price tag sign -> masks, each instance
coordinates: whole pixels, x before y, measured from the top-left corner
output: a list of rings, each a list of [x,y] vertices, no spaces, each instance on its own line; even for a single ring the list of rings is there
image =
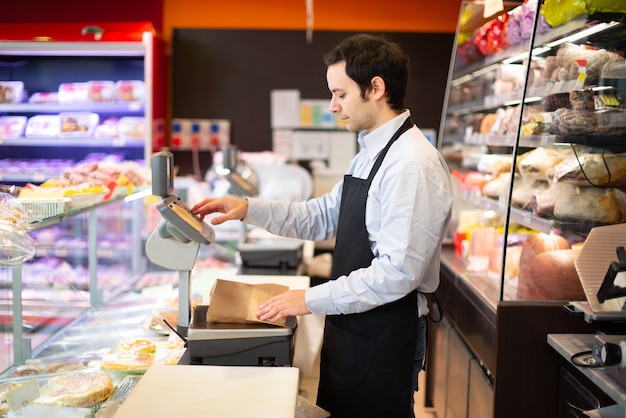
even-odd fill
[[[28,405],[40,396],[40,390],[38,381],[34,378],[18,386],[7,391],[6,398],[8,405],[11,411],[16,412]]]
[[[504,10],[503,1],[504,0],[485,0],[484,8],[483,13],[483,17],[487,18],[499,12]]]

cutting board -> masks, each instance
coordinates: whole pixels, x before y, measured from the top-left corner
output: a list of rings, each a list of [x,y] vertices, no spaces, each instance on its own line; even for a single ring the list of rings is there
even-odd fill
[[[180,365],[155,365],[150,367],[114,416],[116,418],[135,418],[139,417],[162,418],[182,417],[189,418],[291,418],[295,417],[298,388],[298,369],[290,367],[252,367],[230,366]]]

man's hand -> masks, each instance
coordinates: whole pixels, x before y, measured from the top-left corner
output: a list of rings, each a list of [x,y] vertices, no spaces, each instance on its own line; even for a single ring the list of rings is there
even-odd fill
[[[305,302],[305,290],[289,290],[272,298],[261,305],[256,313],[258,319],[265,321],[275,322],[290,315],[296,316],[310,314],[311,312],[308,308]]]
[[[210,222],[214,225],[220,224],[228,220],[242,220],[246,216],[248,209],[248,200],[229,197],[221,197],[219,198],[208,198],[204,199],[191,208],[191,213],[195,215],[200,215],[200,219],[204,219],[205,216],[212,213],[222,213],[225,215],[213,217]]]

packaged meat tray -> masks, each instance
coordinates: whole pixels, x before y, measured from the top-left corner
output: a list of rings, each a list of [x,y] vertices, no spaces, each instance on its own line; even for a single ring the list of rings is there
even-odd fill
[[[22,81],[0,81],[0,103],[18,103],[22,101],[24,85]]]
[[[121,80],[116,83],[117,91],[117,101],[144,101],[145,93],[145,85],[143,81],[139,80]]]
[[[62,83],[59,85],[58,96],[58,102],[61,104],[67,104],[84,103],[88,102],[89,94],[88,83],[82,82],[80,83]]]
[[[28,101],[33,104],[54,104],[58,103],[59,97],[58,92],[37,92],[32,94]]]
[[[59,114],[60,122],[60,132],[59,136],[64,138],[71,137],[88,137],[92,136],[93,132],[99,121],[99,115],[91,112],[65,112]]]
[[[19,138],[23,134],[27,119],[25,116],[4,116],[0,118],[0,139],[14,139]]]
[[[116,87],[114,81],[88,81],[87,84],[88,96],[88,100],[92,102],[111,102],[115,100],[115,95]]]
[[[123,117],[119,119],[118,130],[120,139],[125,140],[142,140],[145,136],[145,121],[143,117]]]
[[[52,138],[59,136],[60,128],[60,119],[58,115],[36,115],[29,118],[26,127],[25,136],[31,138],[39,137]]]
[[[95,128],[94,135],[94,139],[110,139],[118,137],[118,126],[119,122],[117,118],[112,118],[105,119],[105,120]]]

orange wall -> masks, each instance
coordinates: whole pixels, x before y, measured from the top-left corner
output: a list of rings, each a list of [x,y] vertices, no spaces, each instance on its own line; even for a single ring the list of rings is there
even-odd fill
[[[311,0],[313,4],[314,18],[314,30],[414,32],[453,33],[456,29],[461,0]],[[306,0],[163,0],[163,36],[168,42],[173,28],[252,29],[282,29],[291,30],[306,29]]]

